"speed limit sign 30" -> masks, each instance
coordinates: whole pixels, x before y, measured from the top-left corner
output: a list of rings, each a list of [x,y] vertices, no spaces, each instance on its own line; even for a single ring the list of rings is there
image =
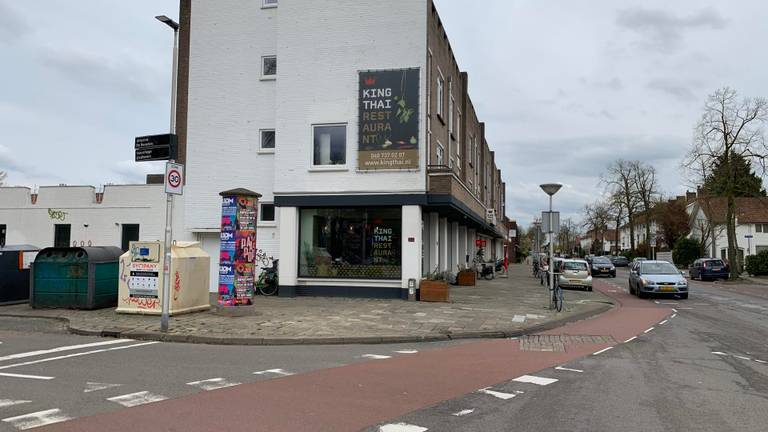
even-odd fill
[[[183,191],[184,177],[183,179],[184,167],[182,164],[172,163],[166,163],[165,184],[165,192],[169,194],[182,195]]]

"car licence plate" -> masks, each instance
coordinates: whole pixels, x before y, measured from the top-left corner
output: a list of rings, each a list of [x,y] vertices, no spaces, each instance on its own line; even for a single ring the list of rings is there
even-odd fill
[[[662,292],[675,292],[676,290],[676,288],[672,287],[661,287],[660,290]]]
[[[608,272],[608,269],[602,269],[599,271],[604,272]]]
[[[712,270],[716,272],[718,272],[722,270],[722,268],[720,267],[713,267]]]

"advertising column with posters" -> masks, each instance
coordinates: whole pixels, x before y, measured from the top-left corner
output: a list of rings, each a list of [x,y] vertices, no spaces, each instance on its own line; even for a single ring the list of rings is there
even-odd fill
[[[363,71],[359,72],[359,117],[358,170],[413,169],[419,168],[419,84],[420,72],[418,68],[406,69]]]
[[[256,251],[256,233],[258,198],[262,195],[245,189],[236,189],[220,193],[222,200],[220,243],[219,289],[218,305],[233,306],[252,304],[252,298],[254,287]]]

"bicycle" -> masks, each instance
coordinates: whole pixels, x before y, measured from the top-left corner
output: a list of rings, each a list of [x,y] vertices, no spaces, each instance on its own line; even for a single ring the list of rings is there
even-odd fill
[[[256,259],[255,260],[255,264],[261,264],[264,266],[270,266],[273,259],[272,257],[267,255],[266,251],[262,250],[263,249],[258,249],[255,255]]]
[[[278,261],[280,260],[274,259],[271,267],[262,267],[262,271],[257,280],[255,286],[259,293],[266,296],[272,296],[277,294],[279,288],[278,277]]]
[[[558,274],[556,271],[553,275],[553,283],[554,287],[550,287],[549,291],[551,292],[550,300],[550,309],[556,310],[558,312],[562,312],[564,305],[564,295],[563,290],[558,281]]]

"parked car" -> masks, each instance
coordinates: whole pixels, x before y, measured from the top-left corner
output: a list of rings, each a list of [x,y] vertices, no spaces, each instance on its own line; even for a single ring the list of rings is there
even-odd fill
[[[643,260],[633,264],[630,270],[629,283],[629,288],[630,294],[636,295],[640,298],[644,298],[652,294],[677,295],[683,299],[688,299],[688,282],[680,271],[672,264],[666,261],[661,261]]]
[[[566,259],[559,263],[558,264],[559,275],[558,278],[558,283],[561,287],[568,288],[582,288],[588,291],[592,291],[592,277],[590,272],[588,263],[584,260],[578,259]]]
[[[629,261],[625,256],[621,255],[619,255],[611,257],[611,261],[614,266],[617,267],[626,267],[629,265]]]
[[[593,257],[590,267],[591,269],[591,273],[592,277],[600,275],[609,276],[615,278],[616,276],[616,269],[609,259],[601,256],[599,257]]]
[[[694,261],[694,262],[689,269],[689,275],[691,279],[699,279],[703,281],[707,280],[724,279],[728,279],[730,276],[729,266],[723,260],[715,258],[701,258]]]

